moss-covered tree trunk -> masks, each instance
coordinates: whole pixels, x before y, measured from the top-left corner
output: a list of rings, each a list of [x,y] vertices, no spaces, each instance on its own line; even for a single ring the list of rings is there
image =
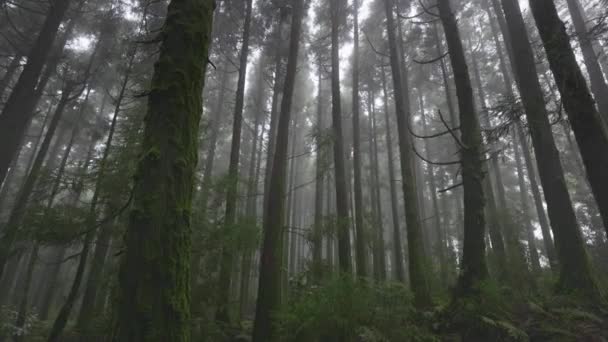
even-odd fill
[[[543,188],[552,230],[555,237],[560,273],[557,287],[566,292],[580,290],[594,296],[598,292],[587,257],[580,229],[570,199],[558,153],[552,133],[543,95],[536,68],[533,51],[528,36],[519,4],[516,0],[502,0],[502,5],[506,19],[506,24],[509,33],[508,37],[513,50],[513,62],[516,78],[526,113],[531,134],[541,182]],[[529,170],[530,176],[533,171]]]
[[[553,0],[534,0],[529,3],[546,52],[550,67],[561,95],[561,99],[577,142],[592,192],[595,198],[607,233],[608,226],[608,130],[603,123],[585,79],[578,64],[565,27],[559,16]],[[602,111],[608,110],[608,92],[608,88],[604,82],[603,89],[598,89],[597,78],[602,76],[601,70],[589,70],[590,73],[596,72],[600,74],[590,76],[596,82],[592,83],[593,89],[598,91],[596,98]],[[587,47],[592,50],[591,46]]]
[[[463,258],[461,266],[461,274],[458,281],[457,289],[459,295],[467,295],[474,291],[476,286],[487,277],[487,268],[485,260],[485,243],[484,239],[485,223],[484,211],[485,199],[483,187],[484,175],[482,157],[483,145],[479,120],[475,108],[471,83],[462,43],[456,19],[448,0],[439,0],[438,7],[445,34],[457,91],[461,137],[460,153],[464,194],[464,235]]]
[[[412,159],[412,144],[408,129],[410,114],[409,101],[405,101],[403,96],[404,92],[398,46],[396,38],[394,14],[394,4],[392,0],[385,0],[385,9],[387,21],[387,28],[394,93],[395,106],[399,144],[399,150],[401,170],[402,188],[405,204],[405,216],[407,227],[407,245],[408,249],[410,282],[416,304],[420,306],[426,306],[431,304],[431,300],[427,268],[428,264],[425,255],[422,228],[414,169]]]
[[[276,148],[273,160],[267,201],[264,208],[263,239],[260,261],[260,271],[256,312],[253,330],[253,342],[273,342],[277,340],[274,322],[274,316],[279,308],[281,300],[281,288],[283,251],[284,215],[284,198],[286,183],[287,154],[291,116],[291,106],[295,83],[303,13],[304,0],[295,0],[293,4],[289,51],[284,88],[277,128]]]
[[[239,69],[233,121],[231,148],[228,172],[228,181],[226,191],[226,207],[223,225],[226,231],[232,230],[236,220],[239,166],[242,126],[242,117],[244,105],[245,79],[246,80],[252,12],[252,0],[247,0],[240,55]],[[225,324],[230,322],[228,303],[229,305],[230,288],[232,280],[231,275],[234,257],[234,251],[230,250],[233,246],[223,246],[221,255],[217,301],[217,307],[215,318],[218,322]]]
[[[26,109],[30,104],[31,97],[34,92],[41,73],[58,31],[60,25],[70,5],[71,0],[51,0],[49,4],[49,10],[36,40],[27,57],[27,62],[16,83],[0,114],[0,184],[4,179],[9,167],[14,158],[31,119],[31,115]]]
[[[112,338],[117,342],[185,342],[190,340],[190,246],[191,240],[190,215],[194,173],[197,161],[198,130],[202,108],[201,97],[210,41],[214,4],[214,0],[174,0],[169,4],[167,17],[160,36],[161,40],[159,60],[155,64],[145,123],[141,157],[138,162],[133,193],[133,207],[124,242],[126,249],[119,272],[119,293]]]

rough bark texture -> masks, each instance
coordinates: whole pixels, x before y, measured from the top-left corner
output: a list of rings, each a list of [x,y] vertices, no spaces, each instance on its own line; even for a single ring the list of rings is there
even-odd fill
[[[281,297],[281,282],[283,250],[284,212],[284,200],[286,177],[287,154],[292,98],[294,90],[303,14],[303,0],[296,0],[294,3],[285,84],[279,119],[277,128],[276,149],[272,166],[267,203],[264,209],[264,231],[260,262],[260,271],[256,312],[253,331],[253,342],[276,342],[275,326],[273,324],[273,315],[279,308]]]
[[[411,138],[407,129],[410,115],[409,104],[405,102],[402,96],[403,92],[402,74],[400,68],[398,47],[396,39],[393,9],[393,0],[385,0],[385,8],[387,20],[387,29],[393,82],[398,134],[402,183],[405,205],[405,215],[407,226],[407,245],[408,249],[410,282],[414,294],[416,305],[421,306],[427,306],[431,304],[431,299],[429,286],[428,275],[425,269],[428,265],[424,251],[424,241],[420,216],[416,182],[412,162],[412,147]]]
[[[577,222],[565,181],[562,167],[551,129],[535,64],[534,57],[519,5],[516,0],[501,0],[505,16],[514,58],[513,62],[519,89],[525,89],[521,94],[532,137],[540,177],[555,239],[560,267],[560,273],[558,283],[558,288],[564,291],[582,290],[583,292],[596,293],[597,289],[587,257],[584,246],[580,229]]]
[[[485,260],[485,243],[484,239],[485,221],[484,212],[485,200],[483,188],[484,175],[482,157],[482,140],[479,120],[475,109],[472,89],[464,52],[456,20],[448,0],[439,0],[438,7],[445,34],[457,91],[458,100],[461,137],[462,144],[460,153],[464,194],[464,235],[463,258],[457,288],[461,295],[471,294],[479,282],[484,280],[487,276],[487,268]]]
[[[49,11],[34,44],[27,57],[27,62],[8,99],[0,115],[0,184],[4,179],[9,167],[18,149],[22,138],[25,134],[32,115],[25,115],[30,97],[34,92],[43,67],[64,16],[70,4],[70,0],[54,0],[49,2]]]
[[[213,0],[175,0],[170,3],[162,33],[159,59],[155,65],[144,128],[143,151],[137,166],[131,216],[125,238],[126,251],[119,272],[119,299],[116,307],[114,341],[121,342],[166,341],[185,342],[190,340],[190,214],[194,172],[197,161],[198,129],[201,113],[201,95],[211,33],[214,4]]]
[[[566,112],[580,150],[589,183],[604,222],[604,227],[608,233],[608,130],[604,127],[585,79],[577,62],[565,26],[559,17],[553,0],[535,0],[530,2],[530,7],[534,16],[549,62],[550,68],[554,76]],[[604,89],[598,90],[596,97],[601,105],[604,101],[608,101],[608,88],[604,82]],[[588,70],[592,72],[598,72],[590,78],[599,82],[596,78],[602,76],[601,70]]]

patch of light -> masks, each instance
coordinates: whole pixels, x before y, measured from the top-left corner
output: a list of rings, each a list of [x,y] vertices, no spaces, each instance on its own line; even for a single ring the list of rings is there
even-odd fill
[[[95,36],[91,35],[80,35],[71,39],[67,44],[67,48],[74,51],[81,52],[86,51],[90,49],[94,41]]]

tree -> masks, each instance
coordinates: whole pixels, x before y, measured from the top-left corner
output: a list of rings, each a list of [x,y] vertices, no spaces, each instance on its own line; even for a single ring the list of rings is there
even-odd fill
[[[530,1],[530,7],[534,16],[549,62],[550,67],[561,95],[561,99],[579,147],[591,189],[603,219],[605,229],[608,234],[608,181],[606,177],[608,170],[608,127],[603,125],[600,115],[596,109],[593,98],[578,64],[570,44],[569,37],[552,0]],[[604,84],[604,89],[598,90],[598,103],[602,111],[608,111],[608,107],[604,108],[603,101],[608,100],[608,87]],[[596,78],[602,76],[601,70],[590,69],[589,72],[600,72],[590,78],[599,82]]]
[[[45,20],[37,38],[27,57],[27,62],[4,107],[0,116],[0,184],[4,179],[9,167],[14,158],[31,119],[31,115],[23,115],[30,102],[47,57],[51,49],[61,23],[70,5],[71,0],[54,0],[49,2],[50,7]]]
[[[247,63],[249,51],[249,46],[252,10],[252,0],[248,0],[247,3],[243,32],[243,40],[240,53],[239,72],[234,112],[230,158],[228,174],[228,182],[226,194],[226,208],[224,220],[224,226],[226,230],[231,229],[235,223],[237,207],[238,178],[239,174],[238,170],[239,164],[242,126],[242,118],[244,103],[245,84],[247,72]],[[228,307],[233,259],[232,251],[227,248],[223,248],[220,269],[218,292],[218,305],[216,313],[216,320],[221,323],[229,323]]]
[[[443,25],[445,34],[457,91],[460,123],[461,141],[459,142],[464,194],[464,238],[463,257],[461,265],[461,273],[458,280],[457,289],[459,295],[464,296],[473,294],[481,281],[485,280],[488,274],[485,258],[485,243],[484,239],[485,223],[484,209],[485,201],[483,186],[484,173],[483,171],[481,130],[478,117],[475,110],[472,87],[461,39],[455,16],[451,8],[449,0],[439,0],[438,5],[440,18]]]
[[[126,248],[119,274],[119,292],[114,333],[114,341],[189,341],[190,297],[190,210],[195,167],[197,160],[197,134],[201,112],[201,96],[210,40],[214,2],[210,0],[171,1],[160,37],[161,41],[159,58],[154,69],[143,136],[142,155],[138,162],[133,193],[133,207],[125,239]]]
[[[347,185],[346,176],[344,147],[342,127],[342,118],[340,84],[339,40],[342,5],[343,0],[330,0],[331,30],[331,77],[332,111],[333,150],[335,173],[334,173],[336,197],[337,223],[338,251],[340,271],[344,273],[348,273],[352,272],[349,230],[349,217]]]
[[[359,83],[359,32],[358,13],[359,9],[358,0],[354,0],[353,13],[353,40],[354,46],[353,50],[352,75],[353,91],[352,95],[353,117],[353,160],[354,182],[355,216],[356,240],[356,245],[355,254],[357,274],[360,277],[367,277],[367,255],[365,236],[365,231],[363,225],[363,206],[361,176],[360,120],[359,116],[360,108]]]
[[[541,182],[547,204],[547,208],[555,241],[560,269],[558,284],[559,291],[567,292],[580,290],[593,296],[598,292],[584,246],[580,229],[577,222],[565,181],[562,167],[551,129],[541,87],[539,81],[533,53],[518,2],[514,0],[502,0],[502,5],[506,19],[509,34],[507,38],[513,50],[513,61],[515,74],[530,130]]]
[[[418,306],[427,306],[431,304],[431,300],[427,273],[424,271],[427,264],[423,247],[423,236],[417,195],[416,182],[414,176],[412,158],[411,160],[412,149],[411,138],[408,133],[409,115],[409,109],[403,99],[402,77],[395,31],[394,16],[393,12],[394,6],[392,0],[385,0],[385,7],[387,22],[387,28],[394,93],[395,109],[397,120],[397,129],[398,133],[403,196],[404,194],[409,261],[410,283]]]
[[[291,105],[295,85],[302,21],[304,13],[304,0],[295,0],[292,4],[292,19],[290,35],[289,48],[283,95],[277,128],[276,147],[273,161],[267,202],[264,207],[263,230],[263,240],[260,261],[260,270],[256,311],[253,332],[253,342],[275,342],[277,337],[273,321],[273,316],[279,308],[281,299],[281,288],[283,251],[284,211],[284,204],[283,197],[285,193],[286,181],[287,153],[289,134],[289,126],[291,119]]]

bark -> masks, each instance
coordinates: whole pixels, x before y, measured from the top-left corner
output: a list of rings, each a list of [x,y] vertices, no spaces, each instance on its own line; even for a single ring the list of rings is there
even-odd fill
[[[314,210],[314,217],[312,249],[312,264],[314,281],[319,281],[322,276],[322,244],[323,214],[323,200],[324,194],[323,190],[324,174],[324,153],[320,137],[318,137],[315,145],[317,149],[315,167],[315,187]],[[318,78],[317,111],[317,116],[316,120],[317,132],[320,134],[324,128],[324,114],[323,93],[322,70],[321,63],[319,63]]]
[[[374,263],[374,275],[376,280],[381,281],[385,281],[387,277],[387,272],[385,252],[383,217],[381,203],[381,186],[379,176],[378,149],[377,134],[377,128],[375,108],[373,102],[375,98],[372,91],[369,91],[368,102],[368,107],[369,119],[368,117],[370,139],[369,143],[370,187],[370,194],[374,216],[373,225],[377,226],[378,235],[375,246]]]
[[[484,239],[485,221],[484,213],[485,199],[483,187],[484,175],[482,157],[482,150],[483,146],[479,121],[475,108],[472,89],[463,47],[456,20],[448,0],[439,0],[438,4],[439,12],[444,29],[454,75],[458,100],[461,137],[461,148],[460,153],[464,194],[464,236],[463,257],[460,276],[457,287],[459,295],[471,295],[480,281],[483,281],[487,276],[487,268],[485,260],[485,243]]]
[[[201,98],[212,25],[214,2],[210,0],[171,1],[161,36],[160,54],[154,70],[143,137],[143,151],[137,165],[130,220],[125,238],[126,249],[119,273],[119,285],[113,341],[121,342],[166,341],[185,342],[190,340],[190,247],[191,239],[190,216],[192,193],[197,157],[198,130],[201,113]]]
[[[338,242],[338,260],[340,271],[344,273],[352,273],[349,229],[349,201],[348,201],[344,145],[342,127],[342,118],[339,67],[339,29],[340,15],[339,0],[332,0],[330,3],[331,25],[331,78],[332,112],[333,149],[336,199],[337,232]]]
[[[17,53],[13,58],[7,67],[6,72],[0,80],[0,103],[2,99],[5,92],[12,80],[14,75],[17,71],[17,70],[21,65],[21,61],[23,56],[21,54]]]
[[[25,109],[29,106],[31,97],[34,92],[43,67],[56,36],[60,25],[69,6],[71,0],[50,0],[50,7],[39,34],[27,57],[27,62],[9,97],[6,102],[0,115],[0,183],[4,180],[10,164],[15,157],[21,141],[26,132],[31,116]]]
[[[353,9],[353,38],[354,46],[353,51],[352,74],[352,79],[353,87],[352,91],[353,149],[354,192],[355,211],[356,245],[355,254],[357,277],[366,277],[368,273],[367,270],[367,251],[365,237],[365,228],[363,222],[363,207],[361,173],[360,121],[359,71],[359,43],[358,10],[359,9],[358,0],[354,0]]]
[[[290,37],[289,49],[284,90],[277,129],[276,144],[276,150],[274,155],[269,186],[268,199],[264,209],[264,220],[263,241],[260,260],[260,271],[256,312],[253,330],[253,342],[276,342],[276,333],[273,321],[273,316],[279,308],[281,297],[282,260],[283,250],[284,215],[284,198],[286,178],[287,150],[289,135],[289,126],[291,119],[291,105],[294,91],[303,14],[303,0],[296,0],[293,4],[293,13]]]
[[[404,92],[399,60],[399,55],[395,32],[395,27],[393,10],[394,6],[392,0],[385,0],[385,7],[387,22],[387,29],[392,73],[399,145],[402,186],[405,204],[405,215],[407,227],[407,243],[408,249],[410,282],[416,305],[420,307],[431,305],[431,300],[428,276],[425,270],[428,265],[424,251],[424,240],[418,202],[417,189],[411,154],[412,144],[407,127],[410,115],[409,103],[401,96]]]
[[[536,0],[529,3],[546,52],[550,67],[561,95],[562,102],[579,147],[592,192],[595,198],[607,233],[608,231],[608,167],[608,129],[603,127],[600,115],[596,109],[593,98],[577,61],[564,25],[559,16],[553,0]],[[608,115],[608,88],[604,82],[604,87],[596,96],[600,110],[605,111],[603,115]],[[593,70],[589,73],[598,72],[594,75],[590,75],[591,79],[595,81],[596,76],[602,76],[601,70]],[[587,47],[592,50],[591,46]]]
[[[232,132],[232,137],[228,176],[228,182],[226,192],[226,207],[224,219],[224,228],[227,230],[232,229],[235,223],[237,206],[237,201],[240,151],[242,128],[242,118],[244,103],[244,99],[245,83],[247,71],[252,11],[252,0],[247,1],[243,32],[243,40],[240,53],[239,74],[238,78]],[[225,324],[229,323],[230,319],[228,311],[229,297],[229,291],[232,280],[231,277],[231,271],[234,257],[231,251],[224,245],[221,255],[218,294],[217,309],[215,315],[216,321]]]
[[[386,87],[386,77],[383,66],[382,71],[382,80],[385,121],[385,126],[388,164],[389,186],[391,201],[391,209],[393,228],[393,263],[395,271],[395,277],[400,282],[405,282],[405,277],[403,256],[401,232],[399,221],[398,201],[395,183],[394,160],[392,139],[391,132],[391,127],[389,113],[388,95]]]
[[[503,8],[513,51],[513,60],[519,88],[526,91],[520,92],[529,124],[542,186],[545,194],[551,226],[555,237],[560,268],[558,287],[561,291],[581,290],[593,296],[597,289],[584,246],[580,229],[577,222],[565,181],[562,167],[552,133],[536,68],[533,53],[526,30],[519,5],[516,0],[502,0]]]
[[[539,223],[541,227],[545,249],[551,267],[556,268],[556,260],[553,242],[550,232],[550,227],[548,222],[540,193],[537,179],[527,140],[523,133],[519,121],[511,131],[512,138],[516,145],[515,150],[522,149],[525,164],[528,171],[528,176]],[[505,88],[505,94],[510,98],[514,100],[513,83],[510,72],[507,66],[501,43],[500,43],[494,17],[490,8],[490,4],[486,2],[484,8],[490,18],[490,26],[499,59],[499,66]],[[497,0],[492,3],[507,50],[511,66],[513,66],[513,54],[508,31],[503,13]],[[518,175],[523,178],[523,173],[518,170]]]
[[[267,206],[268,194],[273,161],[276,148],[276,142],[277,129],[279,118],[279,101],[284,83],[283,66],[284,62],[282,37],[282,27],[287,18],[287,14],[283,6],[279,11],[279,20],[276,28],[274,40],[276,47],[275,64],[274,68],[273,93],[270,116],[270,126],[265,166],[264,189],[264,208]]]
[[[567,4],[581,49],[585,66],[589,77],[590,87],[599,110],[600,116],[604,124],[604,128],[608,128],[608,85],[604,76],[593,46],[593,41],[588,32],[583,10],[578,0],[566,0]]]

